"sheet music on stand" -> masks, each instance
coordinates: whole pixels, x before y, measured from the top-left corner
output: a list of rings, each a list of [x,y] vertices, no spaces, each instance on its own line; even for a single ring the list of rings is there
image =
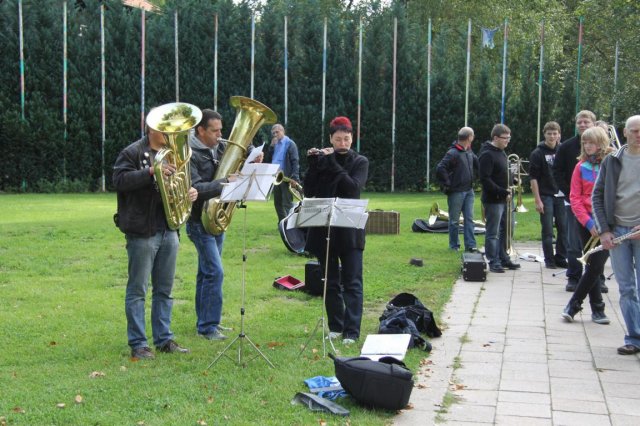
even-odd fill
[[[235,181],[225,184],[220,199],[225,202],[234,201],[266,201],[273,186],[275,176],[279,169],[279,164],[259,163],[246,163],[237,177]]]
[[[326,226],[364,229],[368,218],[368,214],[366,210],[368,203],[367,199],[324,198],[305,198],[302,202],[301,207],[299,212],[294,213],[288,222],[287,228],[320,227]]]

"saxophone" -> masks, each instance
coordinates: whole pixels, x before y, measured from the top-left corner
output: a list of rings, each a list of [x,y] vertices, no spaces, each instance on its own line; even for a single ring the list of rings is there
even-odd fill
[[[225,178],[240,171],[247,156],[249,146],[253,138],[263,124],[275,124],[277,116],[270,108],[255,100],[245,97],[235,96],[231,97],[230,104],[237,110],[235,121],[223,156],[217,168],[214,180]],[[218,235],[225,232],[231,221],[236,204],[235,202],[221,202],[219,198],[214,198],[204,202],[201,219],[203,226],[207,232],[213,235]]]
[[[191,150],[188,143],[189,131],[201,121],[202,111],[194,105],[183,103],[170,103],[152,109],[147,116],[146,122],[149,127],[163,134],[167,146],[160,150],[154,158],[154,175],[162,200],[165,214],[169,228],[176,231],[188,218],[191,212],[192,204],[188,196],[188,192],[191,186],[191,179],[189,162],[191,155]],[[165,161],[175,166],[176,172],[170,176],[166,176],[162,171],[162,165]]]

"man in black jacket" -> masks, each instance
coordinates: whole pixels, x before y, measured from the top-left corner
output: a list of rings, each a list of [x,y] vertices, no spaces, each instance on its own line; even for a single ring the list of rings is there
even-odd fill
[[[582,274],[582,266],[577,259],[581,257],[582,248],[582,244],[579,237],[579,226],[581,226],[573,213],[569,202],[571,178],[579,156],[581,151],[581,135],[587,129],[594,126],[596,119],[594,112],[583,110],[576,115],[576,126],[578,134],[562,142],[557,151],[552,170],[555,182],[565,198],[567,252],[568,268],[566,274],[568,278],[568,282],[565,288],[569,293],[574,291]]]
[[[489,262],[491,272],[504,273],[506,268],[513,270],[520,268],[520,265],[512,261],[506,251],[507,240],[506,229],[506,220],[512,221],[511,176],[510,178],[508,160],[504,151],[510,142],[511,132],[507,125],[497,124],[492,129],[490,141],[486,141],[482,146],[479,155],[479,175],[482,186],[482,200],[485,210],[486,223],[485,246],[485,253]]]
[[[531,153],[529,159],[529,173],[532,192],[534,196],[536,210],[540,215],[542,246],[546,268],[554,269],[558,267],[567,268],[566,256],[566,212],[564,206],[564,196],[560,195],[552,173],[552,168],[557,151],[557,147],[560,137],[560,125],[553,120],[545,124],[543,129],[544,139]],[[553,245],[554,220],[557,233],[555,255]]]
[[[156,153],[165,146],[165,140],[163,134],[147,127],[147,135],[122,150],[114,165],[113,182],[117,191],[118,211],[116,223],[121,231],[125,233],[128,258],[128,277],[125,300],[128,341],[133,359],[151,359],[155,357],[148,345],[145,330],[145,300],[149,279],[151,275],[152,294],[151,319],[154,345],[158,351],[170,353],[185,353],[190,351],[177,345],[170,327],[173,300],[171,294],[174,280],[179,243],[177,232],[169,228],[165,215],[161,196],[155,181],[153,164]],[[164,163],[162,170],[166,175],[170,175],[176,171],[174,165]],[[188,195],[190,200],[194,201],[198,194],[194,188],[189,188]]]
[[[460,249],[459,238],[459,219],[461,211],[464,218],[463,232],[465,251],[472,252],[477,252],[474,230],[473,216],[474,208],[474,199],[473,182],[478,169],[478,159],[471,149],[471,145],[474,139],[473,129],[469,127],[464,127],[459,130],[457,139],[450,148],[437,166],[436,174],[443,191],[447,196],[449,219],[449,248],[456,251]]]

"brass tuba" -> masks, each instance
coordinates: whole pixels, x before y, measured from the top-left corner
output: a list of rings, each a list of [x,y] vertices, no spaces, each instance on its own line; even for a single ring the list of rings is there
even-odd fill
[[[230,99],[230,104],[237,110],[234,124],[223,156],[217,168],[214,180],[225,178],[232,174],[239,172],[247,156],[248,148],[253,138],[262,125],[275,123],[277,119],[276,115],[270,108],[255,100],[245,97],[235,96]],[[236,203],[231,202],[222,203],[219,198],[211,198],[204,203],[201,220],[206,231],[214,236],[225,232],[231,221]]]
[[[607,130],[610,141],[610,146],[614,152],[616,152],[621,149],[621,145],[615,126],[612,125],[608,125]]]
[[[185,103],[170,103],[155,108],[150,111],[146,120],[147,125],[154,130],[162,133],[167,145],[157,153],[154,159],[154,176],[162,199],[165,215],[170,229],[176,230],[186,221],[191,212],[192,204],[188,196],[188,192],[191,186],[190,164],[191,150],[188,143],[190,129],[197,125],[202,116],[201,110],[193,105]],[[166,162],[172,164],[176,170],[174,174],[167,176],[162,172],[162,165]]]

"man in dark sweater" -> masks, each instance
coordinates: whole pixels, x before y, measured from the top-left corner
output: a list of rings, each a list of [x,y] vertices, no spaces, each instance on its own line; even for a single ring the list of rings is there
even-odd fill
[[[544,139],[531,153],[529,159],[529,172],[531,187],[535,202],[536,210],[540,215],[542,245],[546,268],[554,269],[558,267],[567,268],[566,256],[566,214],[564,206],[564,196],[560,195],[559,191],[552,174],[552,168],[557,151],[557,147],[560,137],[560,125],[554,121],[549,121],[543,128]],[[554,219],[557,232],[555,255],[553,247]]]
[[[506,251],[507,238],[506,231],[507,220],[512,220],[511,191],[511,181],[507,156],[504,151],[508,145],[511,138],[511,131],[506,125],[498,124],[492,128],[491,141],[487,141],[482,145],[479,155],[479,175],[482,186],[482,195],[481,199],[485,209],[486,224],[485,247],[485,253],[489,261],[490,271],[497,273],[504,273],[506,268],[513,270],[520,268],[519,264],[513,262]]]
[[[474,207],[474,199],[473,182],[478,169],[478,159],[471,149],[471,145],[474,139],[474,131],[469,127],[464,127],[459,130],[457,139],[452,145],[437,166],[436,174],[443,191],[447,196],[449,215],[449,248],[457,251],[459,247],[459,219],[461,211],[464,218],[463,234],[465,250],[472,253],[477,251],[474,233],[473,213]]]
[[[562,142],[557,151],[552,170],[554,179],[559,189],[565,197],[566,227],[567,235],[567,252],[568,268],[566,273],[568,280],[566,287],[566,291],[570,292],[574,291],[582,274],[582,266],[577,259],[581,257],[582,245],[578,234],[579,224],[572,211],[569,203],[571,178],[581,149],[581,135],[587,129],[594,126],[596,119],[594,112],[583,110],[576,115],[576,126],[578,134]]]

